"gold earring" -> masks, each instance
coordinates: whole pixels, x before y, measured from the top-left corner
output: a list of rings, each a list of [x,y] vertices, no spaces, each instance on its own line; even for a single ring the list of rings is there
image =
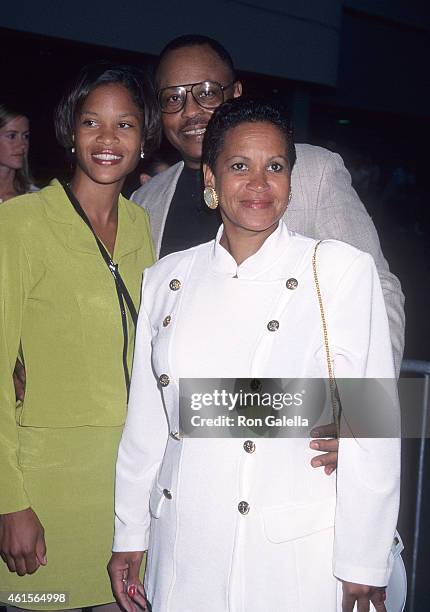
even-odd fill
[[[219,201],[215,188],[206,186],[204,189],[203,195],[205,203],[210,209],[215,209],[218,207]]]
[[[141,150],[140,155],[141,159],[143,159],[145,155],[143,148],[143,145],[141,145]]]
[[[288,203],[290,203],[292,198],[292,190],[290,190],[288,198]]]

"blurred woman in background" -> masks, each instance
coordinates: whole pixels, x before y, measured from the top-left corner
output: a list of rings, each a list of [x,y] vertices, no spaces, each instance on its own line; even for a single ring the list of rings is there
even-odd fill
[[[19,195],[36,190],[36,188],[33,184],[28,165],[28,157],[30,133],[29,121],[27,117],[20,113],[8,107],[4,104],[0,104],[0,203]]]

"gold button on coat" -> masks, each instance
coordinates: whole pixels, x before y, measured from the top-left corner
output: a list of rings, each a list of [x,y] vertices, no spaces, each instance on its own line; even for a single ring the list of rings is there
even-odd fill
[[[164,497],[169,500],[173,499],[172,498],[172,495],[170,491],[168,489],[164,489],[163,492]]]
[[[169,286],[172,291],[176,291],[180,289],[181,285],[181,282],[177,279],[172,279],[169,284]]]
[[[291,290],[297,289],[298,283],[297,279],[293,278],[291,278],[286,281],[286,287]]]
[[[159,382],[162,387],[165,387],[169,385],[170,381],[170,379],[168,375],[166,374],[161,374],[159,378]]]
[[[167,327],[170,324],[171,320],[171,315],[170,317],[169,315],[165,317],[163,321],[163,327]]]
[[[254,442],[250,440],[246,440],[243,445],[244,450],[248,453],[252,453],[255,451],[256,447],[255,443]]]
[[[250,505],[245,501],[240,501],[238,505],[238,509],[241,514],[244,515],[248,514],[248,513],[250,509]]]
[[[276,320],[271,320],[267,325],[267,329],[272,332],[277,331],[279,328],[279,322]]]

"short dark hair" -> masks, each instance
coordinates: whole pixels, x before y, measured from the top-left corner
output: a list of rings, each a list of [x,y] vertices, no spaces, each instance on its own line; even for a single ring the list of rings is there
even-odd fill
[[[222,149],[226,135],[230,129],[244,123],[268,123],[275,126],[284,136],[287,146],[288,163],[291,172],[296,160],[296,155],[291,124],[286,107],[278,101],[249,99],[243,97],[239,97],[224,102],[213,114],[207,126],[203,141],[202,158],[202,163],[207,164],[214,173],[217,159]]]
[[[159,56],[155,74],[157,75],[160,64],[169,53],[178,49],[189,47],[202,46],[209,46],[210,48],[228,68],[230,71],[232,80],[236,79],[236,74],[232,58],[231,56],[224,46],[216,40],[207,36],[194,34],[187,34],[178,37],[170,41],[162,50]]]
[[[153,86],[150,80],[144,72],[133,66],[100,62],[83,67],[56,108],[54,119],[57,140],[63,147],[68,148],[73,147],[73,135],[76,116],[88,95],[100,85],[119,84],[127,89],[136,105],[143,112],[143,138],[145,145],[145,150],[149,153],[158,148],[161,140],[161,128],[159,110]]]

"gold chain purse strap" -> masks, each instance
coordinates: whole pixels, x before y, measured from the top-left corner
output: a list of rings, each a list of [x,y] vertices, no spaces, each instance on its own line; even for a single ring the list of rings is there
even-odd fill
[[[339,439],[339,422],[341,410],[341,405],[333,369],[333,366],[330,353],[328,333],[325,315],[322,298],[318,277],[316,260],[317,250],[322,241],[319,241],[315,246],[312,261],[313,275],[319,304],[322,326],[326,357],[329,381],[331,401],[333,417],[337,436]]]

